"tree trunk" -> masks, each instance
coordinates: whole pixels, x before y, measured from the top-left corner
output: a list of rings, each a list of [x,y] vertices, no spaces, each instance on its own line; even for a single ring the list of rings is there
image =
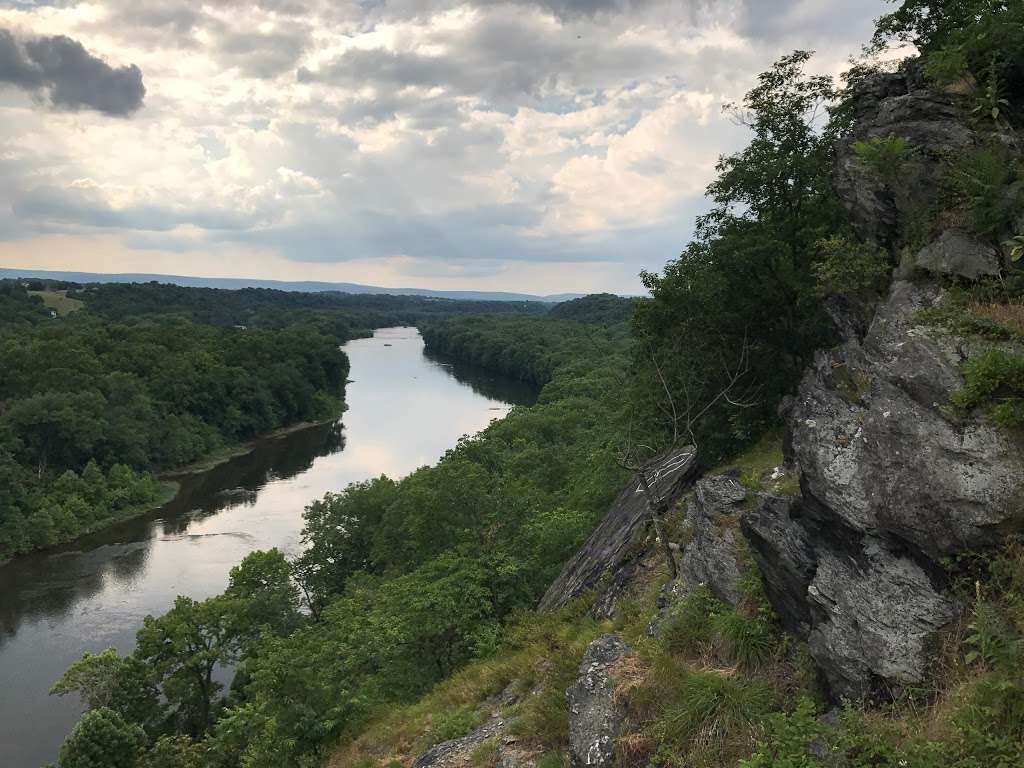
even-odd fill
[[[644,492],[645,502],[654,527],[656,536],[661,545],[669,571],[670,579],[675,580],[678,576],[678,567],[670,543],[665,535],[662,527],[659,507],[663,506],[668,507],[661,502],[654,499],[652,490],[646,474],[646,470],[642,468],[638,472],[639,481]]]

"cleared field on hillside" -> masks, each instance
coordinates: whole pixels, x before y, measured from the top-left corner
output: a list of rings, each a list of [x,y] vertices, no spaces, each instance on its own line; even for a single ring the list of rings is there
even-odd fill
[[[64,316],[81,308],[85,304],[81,301],[67,297],[67,291],[29,291],[31,295],[39,296],[47,307],[56,311],[60,316]]]

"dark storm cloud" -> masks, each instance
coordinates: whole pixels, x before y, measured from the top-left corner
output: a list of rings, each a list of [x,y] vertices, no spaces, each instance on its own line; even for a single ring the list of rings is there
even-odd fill
[[[844,2],[840,3],[810,2],[806,0],[741,0],[737,30],[744,36],[757,41],[782,43],[791,42],[795,45],[819,47],[822,42],[846,41],[853,43],[866,40],[873,28],[873,22],[883,8],[881,2]]]
[[[112,67],[101,59],[92,55],[78,42],[66,36],[57,36],[20,40],[7,30],[0,29],[0,83],[7,83],[42,97],[55,108],[74,111],[85,109],[93,109],[109,115],[124,116],[132,113],[142,106],[146,91],[142,81],[142,73],[137,66]]]

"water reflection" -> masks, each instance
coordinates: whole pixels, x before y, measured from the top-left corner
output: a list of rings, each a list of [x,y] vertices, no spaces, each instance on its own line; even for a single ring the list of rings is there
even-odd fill
[[[385,473],[397,478],[434,461],[463,435],[476,432],[515,403],[531,403],[534,394],[525,387],[423,355],[423,343],[415,329],[384,329],[370,339],[356,340],[345,347],[352,364],[352,380],[346,393],[349,406],[342,423],[328,424],[261,442],[252,453],[238,457],[204,474],[182,478],[180,494],[162,510],[102,531],[62,550],[21,558],[0,569],[0,764],[5,768],[35,768],[55,758],[60,743],[81,712],[77,701],[46,696],[51,683],[82,653],[112,647],[128,653],[143,616],[165,612],[179,593],[201,599],[224,589],[230,568],[252,550],[276,547],[293,554],[300,548],[301,513],[308,501],[357,481]]]
[[[516,405],[531,405],[536,402],[538,391],[536,387],[525,382],[499,375],[485,369],[442,355],[425,351],[423,356],[435,365],[444,369],[462,383],[467,385],[476,393],[486,398]]]
[[[0,652],[6,639],[16,634],[21,622],[60,618],[67,614],[69,605],[88,599],[110,583],[122,587],[130,585],[147,564],[149,551],[155,543],[222,534],[252,541],[253,536],[243,531],[208,534],[188,534],[189,527],[212,515],[256,504],[260,491],[270,482],[287,480],[310,470],[315,459],[342,451],[344,444],[341,422],[304,429],[275,439],[261,441],[253,452],[235,457],[205,473],[177,478],[181,486],[179,493],[170,503],[148,515],[118,524],[57,550],[23,557],[0,569]]]

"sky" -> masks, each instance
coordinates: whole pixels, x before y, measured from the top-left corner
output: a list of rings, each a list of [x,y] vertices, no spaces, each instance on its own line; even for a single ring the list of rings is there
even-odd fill
[[[838,75],[871,34],[874,20],[888,7],[885,0],[165,0],[0,0],[0,267],[357,282],[386,286],[531,292],[641,292],[640,270],[657,270],[681,252],[706,204],[703,194],[719,155],[742,148],[746,132],[721,111],[724,103],[738,101],[774,59],[797,48],[815,49],[814,70]]]

